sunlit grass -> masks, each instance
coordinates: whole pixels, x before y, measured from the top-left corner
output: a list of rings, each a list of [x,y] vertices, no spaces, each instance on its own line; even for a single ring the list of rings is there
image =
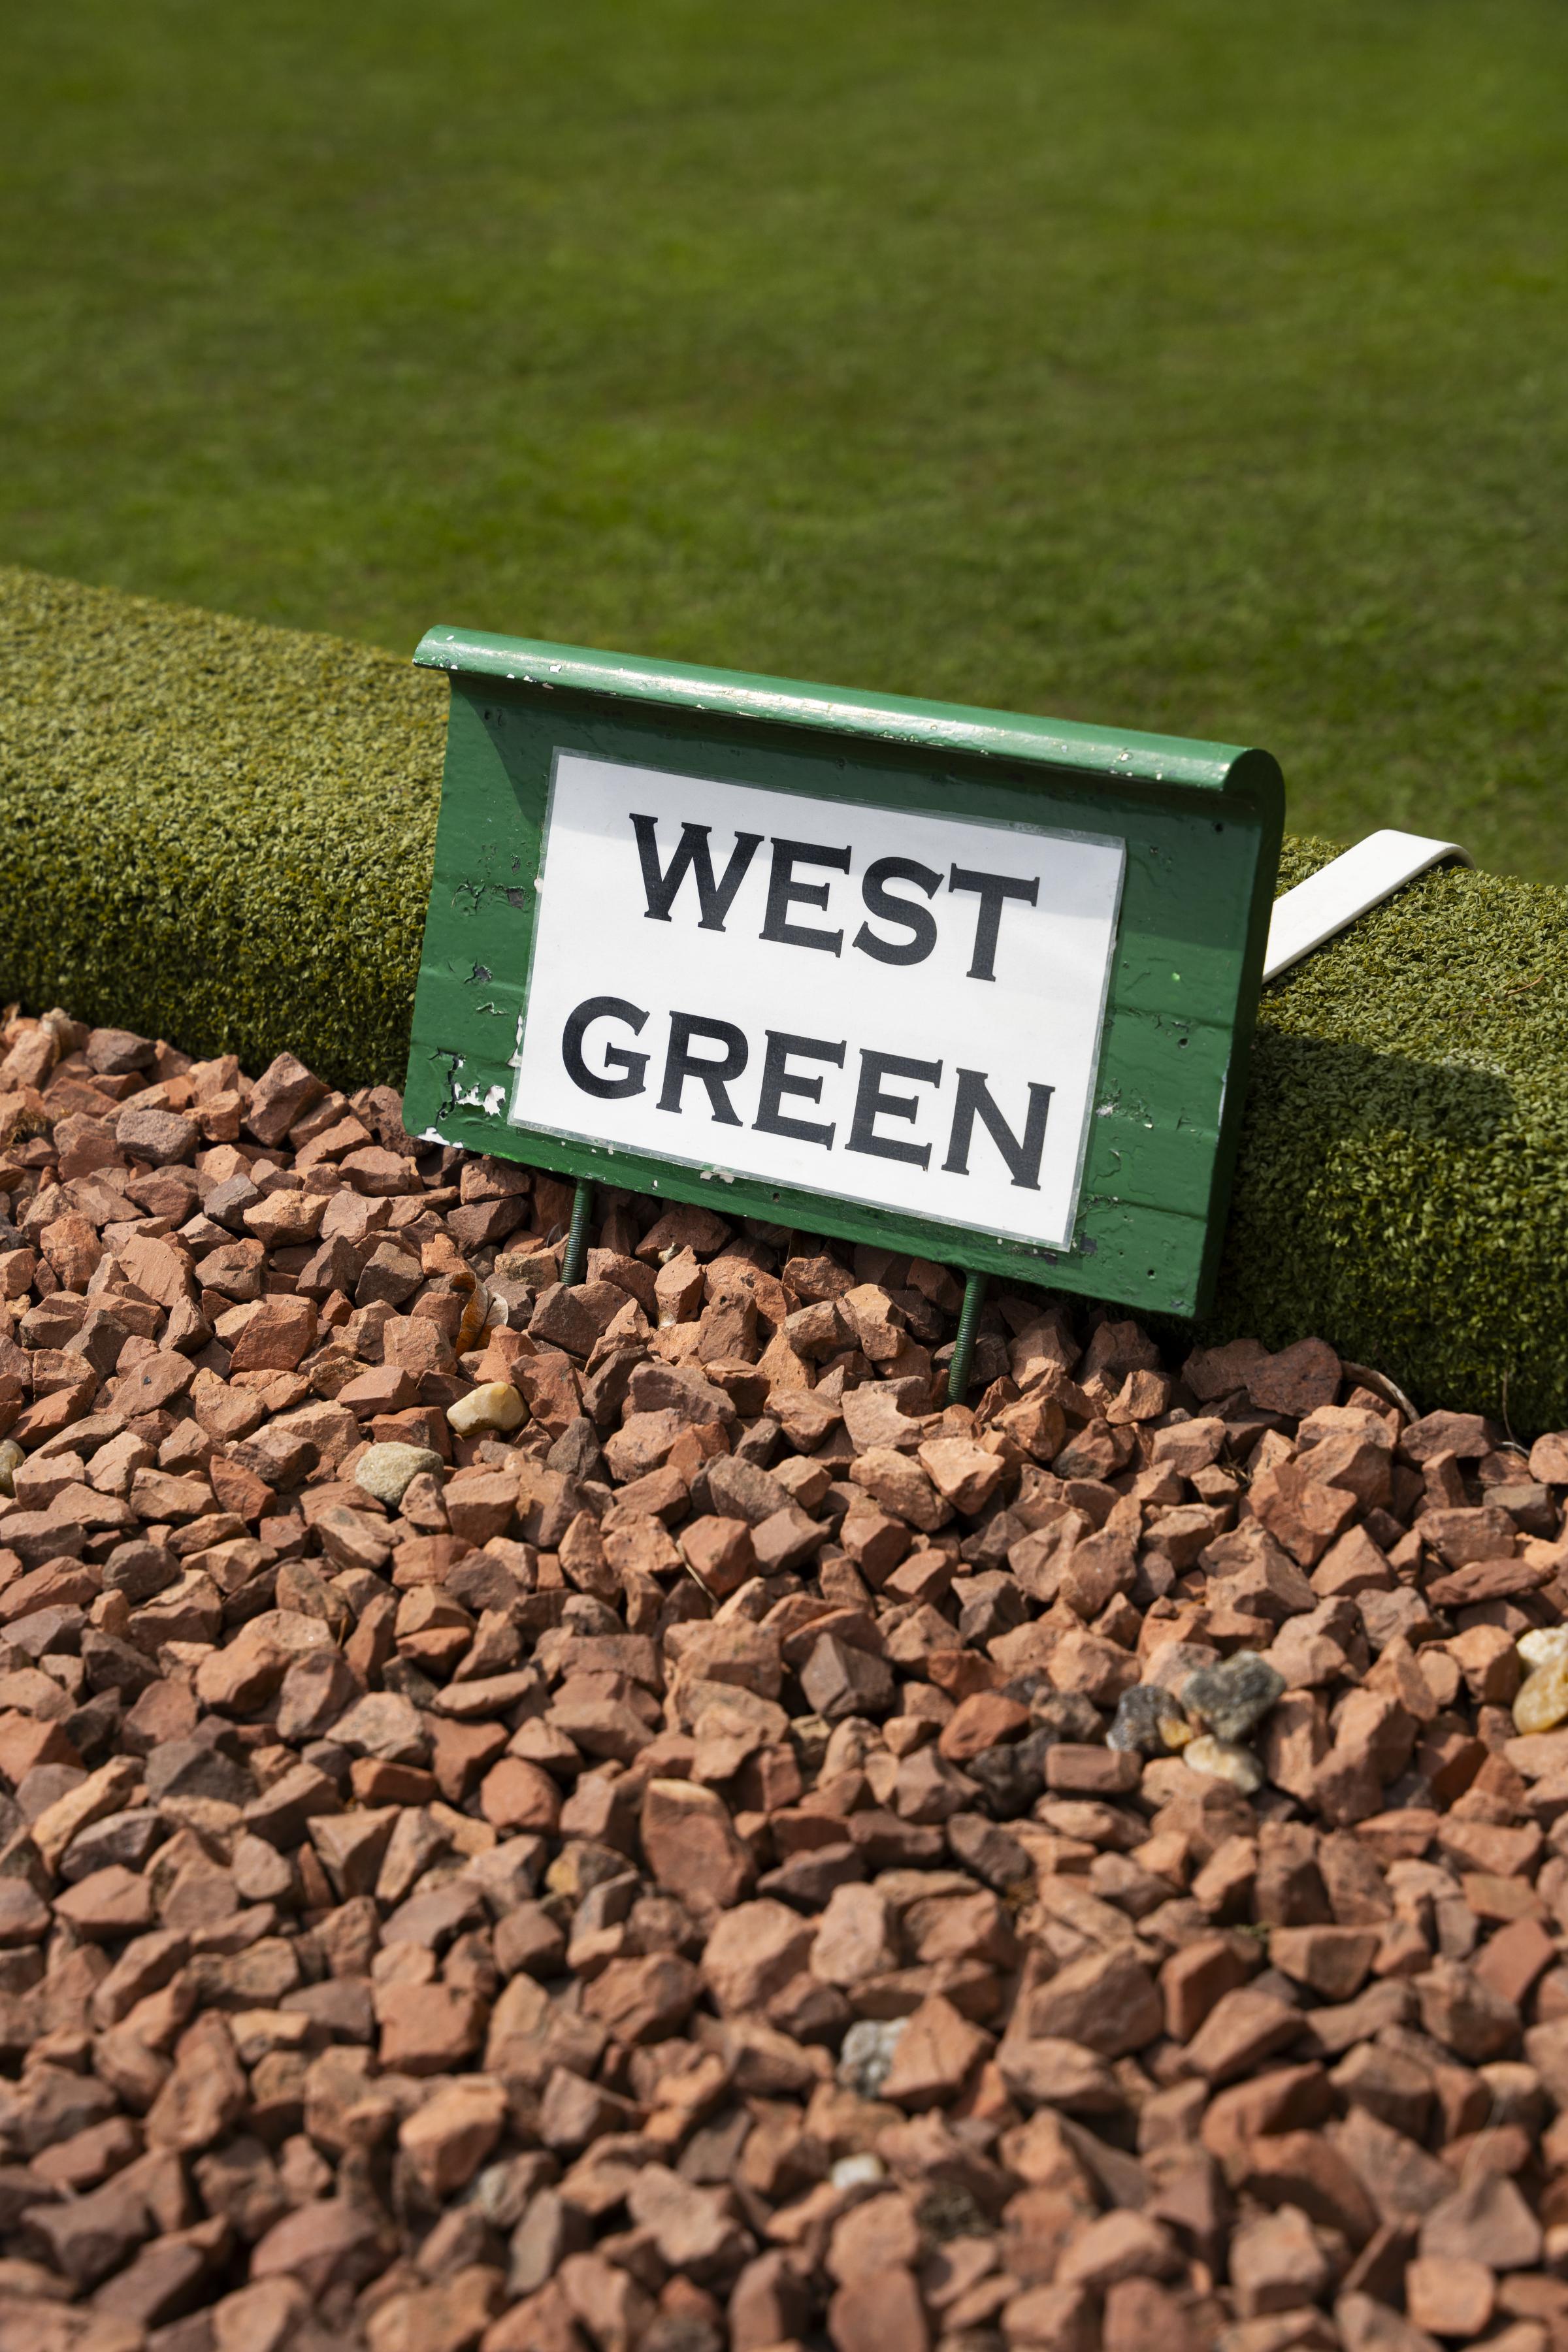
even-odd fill
[[[1500,868],[1567,880],[1564,539],[1568,537],[1568,148],[1561,136],[1568,20],[1549,0],[1315,0],[1289,11],[1212,0],[756,0],[369,2],[211,11],[187,0],[58,0],[10,24],[0,97],[0,558],[409,649],[432,620],[1269,745],[1286,765],[1293,826],[1347,838],[1380,822],[1453,835]]]

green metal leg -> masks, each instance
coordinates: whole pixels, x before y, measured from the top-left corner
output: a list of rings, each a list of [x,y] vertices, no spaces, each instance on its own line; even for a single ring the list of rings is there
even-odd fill
[[[949,1402],[963,1403],[966,1399],[973,1347],[987,1287],[987,1277],[984,1274],[972,1272],[967,1275],[954,1347],[949,1370],[948,1395]]]
[[[584,1277],[590,1224],[593,1212],[595,1186],[586,1179],[578,1181],[575,1190],[568,1234],[562,1264],[562,1282],[569,1286],[579,1284]]]

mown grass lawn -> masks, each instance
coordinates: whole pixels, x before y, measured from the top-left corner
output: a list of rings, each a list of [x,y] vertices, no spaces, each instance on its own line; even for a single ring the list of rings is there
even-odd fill
[[[183,0],[55,0],[10,22],[0,93],[0,559],[410,648],[431,620],[1268,745],[1286,764],[1294,826],[1349,837],[1380,822],[1453,834],[1499,868],[1567,880],[1568,144],[1563,134],[1568,16],[1550,0],[287,0],[217,11]]]

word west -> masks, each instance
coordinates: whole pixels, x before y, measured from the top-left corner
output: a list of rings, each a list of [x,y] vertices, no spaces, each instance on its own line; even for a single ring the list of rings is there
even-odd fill
[[[773,1182],[987,1225],[999,1234],[1064,1245],[1070,1235],[1122,871],[1120,843],[913,810],[809,800],[798,794],[652,772],[571,755],[558,759],[547,820],[538,922],[512,1120]]]

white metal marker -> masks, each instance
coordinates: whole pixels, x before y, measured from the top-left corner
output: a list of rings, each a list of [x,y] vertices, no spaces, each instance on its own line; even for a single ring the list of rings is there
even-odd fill
[[[1449,857],[1469,866],[1474,861],[1459,845],[1385,828],[1373,834],[1277,899],[1273,907],[1264,972],[1265,982],[1272,980],[1418,875]]]

